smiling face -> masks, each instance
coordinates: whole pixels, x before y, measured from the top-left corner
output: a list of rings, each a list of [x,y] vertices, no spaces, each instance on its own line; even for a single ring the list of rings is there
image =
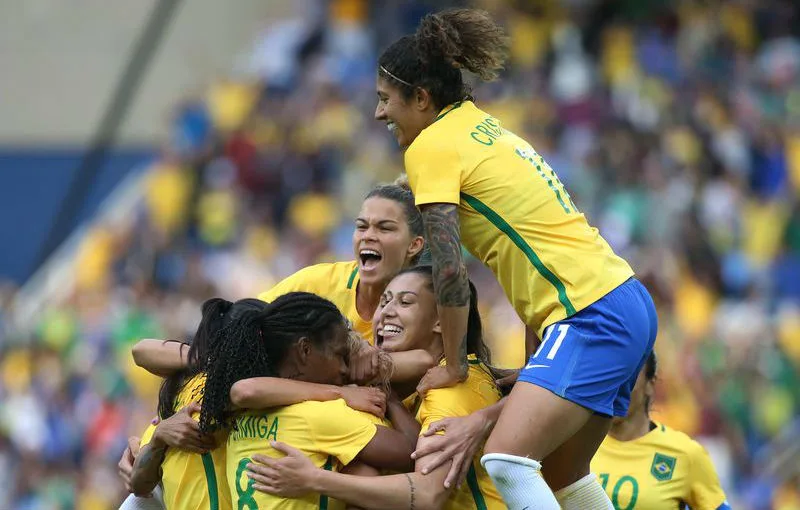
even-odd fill
[[[385,123],[388,129],[395,137],[400,147],[404,149],[409,146],[425,127],[429,126],[436,114],[430,99],[430,95],[423,89],[417,88],[411,98],[405,98],[400,90],[383,78],[379,76],[376,83],[376,90],[378,98],[378,102],[375,113],[375,119]]]
[[[399,352],[420,349],[429,351],[441,349],[441,333],[436,304],[430,281],[426,276],[414,273],[405,273],[397,276],[387,285],[373,319],[373,329],[377,345],[387,352]]]
[[[412,235],[409,229],[407,219],[402,205],[393,200],[380,197],[372,197],[365,200],[356,221],[353,238],[354,253],[359,265],[359,273],[361,282],[368,285],[379,285],[389,281],[406,266],[422,246],[422,239]]]

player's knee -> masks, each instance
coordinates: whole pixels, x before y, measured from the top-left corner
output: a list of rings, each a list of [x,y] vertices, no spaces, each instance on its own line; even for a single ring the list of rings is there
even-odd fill
[[[586,463],[573,464],[568,462],[560,463],[556,460],[545,464],[542,469],[542,475],[550,487],[555,491],[567,487],[584,478],[590,473],[590,465]]]
[[[492,433],[489,437],[484,445],[483,452],[485,454],[512,454],[519,453],[512,442],[508,440],[508,438],[501,434]]]
[[[532,473],[536,476],[540,476],[541,468],[540,462],[530,458],[500,453],[485,453],[481,459],[481,464],[487,471],[490,476],[495,482],[504,480],[508,478],[510,474],[521,471]]]
[[[503,454],[491,453],[483,455],[480,462],[487,471],[495,486],[502,496],[507,508],[513,509],[532,508],[544,510],[556,510],[561,508],[541,474],[541,465],[538,461],[525,457]]]

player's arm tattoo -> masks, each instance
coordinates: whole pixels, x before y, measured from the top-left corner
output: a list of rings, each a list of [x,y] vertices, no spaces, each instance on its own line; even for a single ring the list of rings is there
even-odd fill
[[[455,307],[468,306],[469,302],[469,288],[467,272],[461,254],[459,219],[456,205],[450,204],[434,204],[423,207],[422,212],[425,228],[426,238],[431,254],[433,270],[434,284],[437,302],[441,306]]]
[[[166,450],[166,446],[156,446],[151,443],[143,447],[136,458],[131,476],[131,486],[135,494],[146,494],[151,492],[159,482],[161,478],[161,465],[165,457]]]
[[[457,206],[453,204],[433,204],[423,207],[422,212],[425,228],[426,238],[431,254],[433,270],[434,288],[438,305],[445,307],[464,307],[469,306],[470,293],[468,276],[461,252],[459,219]],[[459,342],[459,369],[465,374],[467,369],[467,344],[465,335]],[[447,353],[447,343],[445,349]]]
[[[408,473],[404,473],[408,481],[410,494],[410,507],[409,505],[410,510],[415,510],[415,486],[413,481],[411,477]]]

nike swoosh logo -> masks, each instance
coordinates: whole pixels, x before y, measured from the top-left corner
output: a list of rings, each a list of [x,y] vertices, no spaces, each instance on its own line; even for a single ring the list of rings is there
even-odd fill
[[[549,365],[537,364],[529,364],[524,367],[525,369],[542,368],[549,368]]]

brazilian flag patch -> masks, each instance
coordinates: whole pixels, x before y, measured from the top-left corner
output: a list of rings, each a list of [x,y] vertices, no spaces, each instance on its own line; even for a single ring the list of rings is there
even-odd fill
[[[651,467],[651,473],[657,481],[663,481],[672,480],[676,462],[676,458],[659,453],[655,453]]]

